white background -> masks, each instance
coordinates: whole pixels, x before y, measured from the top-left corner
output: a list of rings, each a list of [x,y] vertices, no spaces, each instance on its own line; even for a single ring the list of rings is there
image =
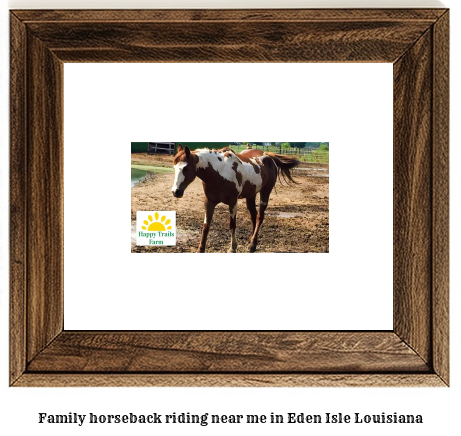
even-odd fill
[[[392,154],[393,79],[392,64],[72,64],[65,64],[65,150],[64,154],[65,218],[65,329],[116,329],[207,330],[392,330],[393,239]],[[253,137],[263,141],[297,140],[330,142],[330,254],[248,254],[131,254],[130,249],[130,189],[128,183],[131,140],[149,140],[230,141]],[[247,213],[245,205],[240,204],[239,216]],[[171,202],[172,211],[181,200]]]
[[[8,388],[8,228],[6,224],[8,220],[8,106],[4,104],[0,106],[1,120],[0,136],[1,194],[1,239],[0,266],[2,275],[0,301],[1,337],[0,386],[0,429],[5,435],[27,432],[37,435],[65,435],[82,434],[86,435],[117,434],[215,434],[302,434],[331,435],[340,433],[346,435],[386,435],[391,432],[396,435],[420,434],[425,435],[442,434],[457,435],[460,431],[458,403],[461,399],[459,346],[460,340],[459,292],[460,276],[458,265],[461,261],[459,241],[459,227],[453,225],[451,231],[451,292],[451,387],[447,389],[360,388],[296,389],[264,388],[257,389],[229,388],[180,388],[110,388],[106,389],[88,388],[77,389],[25,388]],[[425,422],[422,426],[395,425],[314,427],[303,425],[276,427],[223,426],[219,428],[190,426],[184,427],[114,427],[38,426],[37,415],[41,411],[64,414],[69,412],[88,413],[164,413],[179,412],[204,413],[272,413],[303,412],[307,413],[344,412],[378,413],[382,412],[419,413],[424,414]],[[451,9],[451,78],[452,111],[451,144],[459,144],[461,140],[459,123],[460,109],[460,87],[456,78],[461,76],[459,65],[461,8],[454,0],[445,2]],[[139,7],[148,2],[99,1],[74,2],[13,1],[11,7],[54,7],[67,5],[71,7]],[[461,163],[459,147],[451,146],[451,223],[461,222],[460,173],[457,169]],[[6,4],[1,7],[1,102],[8,101],[8,49]],[[363,6],[383,6],[382,2],[335,1],[332,5],[347,7],[359,4]],[[424,2],[386,2],[387,5],[428,5]],[[289,2],[289,6],[318,5],[319,2]],[[263,5],[275,7],[278,3],[265,1]],[[150,7],[160,4],[151,0]],[[205,2],[201,5],[210,6],[211,2]]]

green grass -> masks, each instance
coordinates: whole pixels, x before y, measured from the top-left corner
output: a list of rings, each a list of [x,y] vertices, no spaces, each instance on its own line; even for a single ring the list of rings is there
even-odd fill
[[[144,165],[131,165],[131,168],[148,171],[156,173],[174,173],[174,169],[172,168],[164,167],[160,167]]]
[[[299,160],[303,162],[318,163],[329,163],[329,152],[317,152],[313,151],[312,153],[297,156]]]

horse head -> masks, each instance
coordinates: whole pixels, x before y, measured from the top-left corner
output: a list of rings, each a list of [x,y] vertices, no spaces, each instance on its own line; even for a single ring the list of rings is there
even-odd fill
[[[175,172],[175,177],[172,189],[173,196],[180,199],[183,195],[185,190],[194,180],[196,178],[197,172],[196,168],[197,158],[186,145],[184,149],[180,144],[177,149],[177,153],[173,161]]]

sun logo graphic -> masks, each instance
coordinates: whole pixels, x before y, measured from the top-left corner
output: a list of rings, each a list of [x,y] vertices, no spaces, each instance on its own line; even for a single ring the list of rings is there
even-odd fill
[[[152,215],[148,215],[148,220],[144,220],[143,223],[146,226],[142,226],[143,231],[144,230],[153,231],[160,231],[171,230],[173,226],[168,226],[171,222],[170,218],[166,220],[166,216],[164,214],[161,218],[160,222],[158,221],[160,216],[159,212],[155,212],[154,217],[155,215],[155,221],[153,220]]]
[[[137,236],[137,245],[162,246],[169,246],[176,245],[176,211],[138,211],[136,216]]]

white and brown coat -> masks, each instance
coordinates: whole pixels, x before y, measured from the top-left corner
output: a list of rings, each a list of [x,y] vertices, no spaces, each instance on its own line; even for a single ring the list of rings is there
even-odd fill
[[[236,252],[237,242],[235,235],[237,207],[237,200],[245,197],[252,220],[253,228],[249,251],[255,252],[257,244],[257,236],[264,217],[264,213],[268,203],[270,194],[280,173],[288,181],[294,182],[290,173],[290,169],[298,165],[299,160],[286,156],[249,149],[237,155],[230,147],[218,150],[200,149],[191,152],[187,146],[183,149],[180,145],[177,154],[174,159],[175,177],[172,189],[173,195],[178,198],[182,197],[187,186],[198,176],[202,181],[205,195],[205,215],[199,252],[204,252],[208,233],[216,204],[223,203],[228,205],[230,214],[231,244],[229,252]],[[257,193],[260,193],[260,209],[258,215],[255,202]]]

